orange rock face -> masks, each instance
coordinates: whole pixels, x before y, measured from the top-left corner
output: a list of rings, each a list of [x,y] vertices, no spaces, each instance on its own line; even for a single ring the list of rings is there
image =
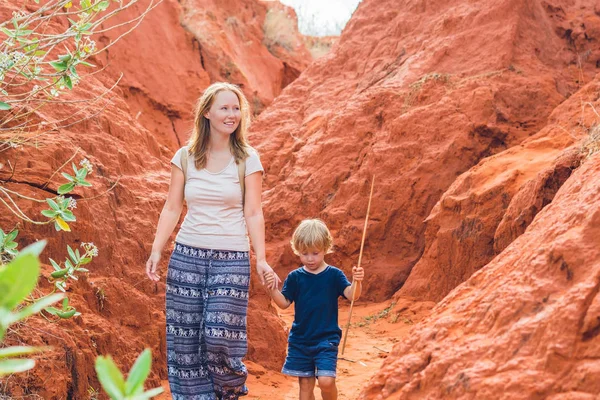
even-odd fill
[[[363,260],[366,270],[366,298],[379,300],[390,297],[401,287],[428,247],[425,221],[440,198],[460,175],[484,159],[521,143],[544,127],[553,109],[578,90],[582,80],[588,81],[596,70],[596,61],[600,56],[597,44],[597,16],[592,5],[551,6],[548,2],[527,1],[481,2],[476,5],[463,1],[419,3],[389,0],[383,2],[365,1],[360,4],[336,46],[329,55],[315,62],[262,113],[253,126],[253,141],[257,143],[267,169],[267,229],[271,252],[283,276],[298,263],[287,243],[295,226],[302,218],[320,216],[331,226],[337,243],[336,252],[328,259],[348,272],[357,259],[371,176],[376,176],[372,214]],[[493,251],[493,242],[485,257],[478,255],[467,268],[472,271],[489,261]],[[465,243],[466,251],[479,252],[478,248]],[[445,289],[430,298],[439,299]]]
[[[600,362],[600,294],[600,181],[596,178],[600,172],[600,155],[596,153],[575,170],[558,191],[551,204],[539,212],[526,231],[493,260],[442,300],[427,319],[413,330],[406,339],[396,346],[379,373],[372,378],[359,399],[459,398],[562,399],[595,399],[600,390]]]

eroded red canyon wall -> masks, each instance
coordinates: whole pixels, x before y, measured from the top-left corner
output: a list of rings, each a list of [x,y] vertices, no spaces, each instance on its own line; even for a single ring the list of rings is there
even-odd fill
[[[599,54],[597,19],[593,3],[575,2],[561,7],[542,1],[467,2],[463,1],[365,1],[360,4],[331,54],[313,63],[253,124],[253,134],[260,143],[258,147],[267,166],[267,225],[271,252],[284,275],[297,263],[286,243],[299,219],[312,216],[322,217],[333,229],[338,245],[330,260],[348,270],[357,260],[370,180],[375,174],[376,180],[371,222],[363,260],[367,269],[366,296],[371,299],[387,298],[400,288],[426,249],[426,220],[436,203],[461,174],[488,157],[521,143],[544,127],[553,109],[574,93],[595,73]],[[476,269],[481,260],[472,260],[471,270]]]
[[[503,227],[510,218],[519,233],[523,220],[529,226],[490,262],[453,290],[435,307],[431,315],[414,328],[394,349],[378,374],[372,378],[359,399],[474,398],[549,399],[596,399],[600,389],[600,248],[600,147],[597,115],[590,109],[581,114],[581,102],[588,102],[598,110],[599,77],[554,111],[547,127],[523,145],[494,156],[462,175],[444,196],[433,213],[434,225],[440,226],[437,236],[427,254],[434,254],[434,247],[446,242],[456,229],[450,221],[469,220],[464,215],[484,216],[482,201],[492,193],[514,195],[508,207],[500,207],[490,198],[490,220],[503,220],[494,237],[484,232],[478,235],[491,240],[486,246],[501,243],[498,239],[512,230]],[[440,272],[448,282],[456,282],[457,271],[469,275],[463,268],[469,261],[455,263],[452,271],[438,270],[429,280],[431,292],[442,287],[437,281]],[[595,139],[582,132],[576,143],[559,128],[561,124],[576,125],[578,120],[584,125],[594,124]],[[552,190],[552,201],[531,219],[531,210],[544,202],[544,188]],[[566,169],[571,169],[566,180],[556,192],[547,183],[555,177],[561,181]],[[506,210],[505,219],[497,215],[497,208]],[[493,232],[487,229],[489,220],[483,220],[484,231]],[[494,169],[502,164],[506,166],[505,172]],[[472,185],[467,194],[464,190],[469,180]],[[451,213],[450,203],[456,205]]]

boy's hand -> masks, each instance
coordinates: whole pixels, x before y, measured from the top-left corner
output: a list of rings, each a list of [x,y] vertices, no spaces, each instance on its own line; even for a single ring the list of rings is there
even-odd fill
[[[364,278],[364,269],[361,267],[359,267],[353,266],[352,270],[353,280],[358,281],[362,281]]]
[[[273,272],[268,272],[264,274],[265,282],[265,286],[269,289],[271,290],[276,288],[275,277],[275,273]]]

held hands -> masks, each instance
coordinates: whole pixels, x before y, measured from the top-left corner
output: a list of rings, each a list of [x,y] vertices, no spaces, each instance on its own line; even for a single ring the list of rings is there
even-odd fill
[[[364,279],[364,269],[361,267],[353,266],[352,270],[353,280],[356,281],[360,282],[361,281]]]
[[[277,288],[281,282],[281,280],[269,265],[266,261],[258,261],[256,267],[260,282],[264,286],[266,283],[266,287],[270,290]]]
[[[273,289],[277,287],[275,282],[275,278],[276,276],[274,272],[270,273],[267,273],[265,276],[265,283],[267,287],[268,288],[272,290]]]
[[[160,252],[152,252],[149,257],[146,263],[146,272],[148,277],[153,281],[158,281],[160,280],[160,276],[156,273],[159,262],[161,256]]]

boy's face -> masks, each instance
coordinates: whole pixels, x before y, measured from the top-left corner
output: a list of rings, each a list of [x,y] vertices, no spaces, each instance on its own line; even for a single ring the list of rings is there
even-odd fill
[[[312,271],[317,271],[325,266],[324,258],[325,254],[325,250],[313,249],[306,249],[299,254],[300,260],[307,270]]]

